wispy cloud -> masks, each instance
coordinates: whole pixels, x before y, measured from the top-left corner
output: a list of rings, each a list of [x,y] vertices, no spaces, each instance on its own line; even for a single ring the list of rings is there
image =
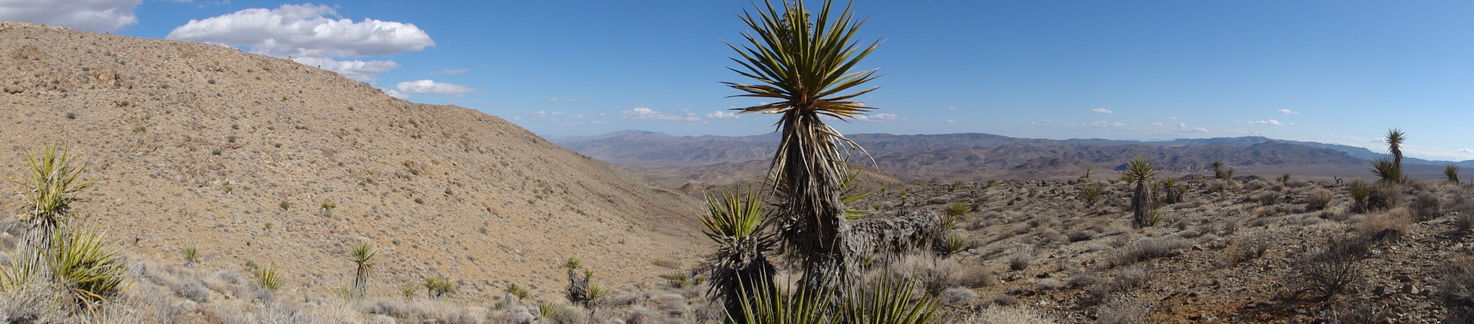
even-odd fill
[[[586,101],[582,99],[568,98],[552,98],[547,100],[547,102],[552,103],[581,103]]]
[[[740,115],[734,112],[722,111],[718,110],[705,115],[706,118],[717,119],[740,119]]]
[[[945,109],[952,110],[956,110],[960,109],[954,106],[950,106]]]
[[[871,114],[859,115],[854,116],[853,120],[868,122],[879,122],[900,121],[905,120],[902,116],[894,114],[886,113],[879,113],[875,114]]]
[[[466,92],[474,91],[468,87],[447,83],[437,82],[427,79],[424,80],[401,82],[396,85],[396,89],[401,92],[415,94],[452,95],[459,96]]]
[[[1065,125],[1071,127],[1104,128],[1153,133],[1167,133],[1198,134],[1209,133],[1209,130],[1203,127],[1189,126],[1184,123],[1180,123],[1173,125],[1157,122],[1146,125],[1129,124],[1118,122],[1097,121],[1088,123],[1071,123]]]
[[[1297,114],[1300,112],[1290,110],[1288,109],[1279,109],[1277,112],[1285,114]]]
[[[1267,125],[1278,126],[1285,126],[1286,124],[1276,120],[1277,119],[1268,119],[1270,120],[1255,121],[1251,121],[1248,123],[1253,124]]]
[[[652,109],[644,107],[638,107],[628,110],[624,110],[620,111],[620,117],[625,119],[636,120],[657,120],[676,121],[700,123],[708,123],[689,109],[682,109],[679,115],[668,114]]]
[[[1474,153],[1474,150],[1472,150],[1469,148],[1463,148],[1457,151],[1464,153]]]
[[[1114,111],[1104,108],[1094,108],[1096,109],[1091,109],[1090,112],[1095,113],[1108,114],[1112,114],[1113,112]]]

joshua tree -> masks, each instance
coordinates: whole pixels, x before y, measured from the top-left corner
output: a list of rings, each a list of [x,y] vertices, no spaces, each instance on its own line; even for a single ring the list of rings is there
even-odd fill
[[[1444,169],[1444,173],[1447,178],[1449,182],[1456,183],[1460,182],[1458,175],[1460,169],[1458,166],[1450,164],[1451,165],[1446,165]]]
[[[800,258],[804,274],[800,284],[806,288],[833,287],[846,281],[860,261],[851,255],[854,249],[847,236],[851,228],[841,196],[842,181],[849,173],[846,163],[850,150],[860,147],[823,122],[821,115],[845,121],[874,108],[853,99],[876,89],[870,88],[842,94],[878,77],[873,71],[853,71],[854,66],[878,46],[878,41],[862,48],[853,38],[863,21],[857,21],[848,7],[833,15],[831,1],[826,1],[813,18],[802,2],[785,3],[781,11],[766,0],[756,16],[746,13],[738,15],[753,31],[743,35],[746,43],[739,47],[728,43],[742,58],[733,58],[743,69],[730,69],[742,76],[756,80],[759,84],[723,83],[744,93],[733,96],[761,98],[772,103],[737,109],[745,113],[757,112],[782,115],[777,125],[781,142],[770,166],[774,181],[774,196],[778,199],[776,215],[784,247]]]
[[[742,300],[752,296],[741,292],[771,293],[772,283],[763,279],[772,277],[775,269],[763,254],[771,248],[771,241],[760,233],[768,223],[763,216],[763,203],[759,198],[759,193],[751,191],[744,194],[729,192],[716,197],[708,195],[706,199],[707,213],[698,217],[706,228],[705,235],[718,244],[717,250],[708,259],[708,270],[711,283],[708,294],[716,299],[720,299],[729,314],[740,314],[742,310]]]
[[[1150,209],[1150,195],[1147,189],[1147,184],[1156,172],[1152,163],[1144,156],[1139,156],[1128,163],[1128,169],[1122,174],[1122,179],[1128,183],[1135,185],[1134,193],[1131,202],[1131,208],[1133,212],[1133,226],[1137,228],[1142,228],[1150,225],[1149,213]]]
[[[366,242],[357,242],[350,248],[349,259],[356,264],[356,269],[352,293],[356,297],[362,297],[366,296],[368,275],[371,271],[373,267],[372,258],[379,252]]]
[[[1401,144],[1406,140],[1405,133],[1395,128],[1388,130],[1384,141],[1389,145],[1389,151],[1393,156],[1392,164],[1400,171],[1401,169],[1401,164],[1403,157],[1402,152],[1400,149]]]

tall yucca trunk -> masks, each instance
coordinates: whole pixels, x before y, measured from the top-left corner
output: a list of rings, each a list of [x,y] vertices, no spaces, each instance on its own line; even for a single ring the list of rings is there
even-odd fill
[[[1131,202],[1131,208],[1133,212],[1133,225],[1138,228],[1143,228],[1147,226],[1149,222],[1148,217],[1148,212],[1150,209],[1150,195],[1144,179],[1136,182],[1134,193]]]
[[[851,268],[847,236],[851,227],[845,216],[840,187],[842,180],[841,175],[846,173],[842,164],[825,157],[816,156],[839,151],[838,144],[824,132],[829,129],[812,110],[796,109],[785,118],[782,130],[783,137],[779,158],[786,159],[778,176],[780,194],[785,197],[780,207],[780,215],[787,223],[782,232],[784,240],[801,256],[804,273],[801,285],[806,288],[819,288],[830,287],[847,281]]]

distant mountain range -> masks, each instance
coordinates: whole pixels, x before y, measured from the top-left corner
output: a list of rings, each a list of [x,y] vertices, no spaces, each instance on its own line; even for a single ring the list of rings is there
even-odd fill
[[[1122,168],[1126,161],[1137,156],[1149,156],[1165,171],[1180,173],[1202,173],[1216,159],[1244,171],[1269,170],[1280,173],[1289,170],[1330,176],[1351,175],[1362,176],[1357,172],[1349,173],[1372,160],[1389,156],[1363,148],[1342,145],[1252,137],[1217,138],[1143,142],[1099,139],[1079,139],[1057,140],[1020,138],[978,133],[923,135],[855,134],[847,136],[864,148],[880,170],[902,179],[936,179],[963,180],[999,177],[1035,178],[1055,178],[1082,175],[1088,170],[1109,170]],[[734,164],[769,159],[779,139],[776,133],[738,137],[718,136],[676,136],[655,132],[631,130],[589,137],[546,137],[549,141],[591,157],[620,165],[642,167],[678,167],[695,172],[694,167],[722,164]],[[1412,174],[1437,174],[1432,166],[1455,164],[1465,168],[1474,168],[1474,161],[1449,162],[1404,158]]]

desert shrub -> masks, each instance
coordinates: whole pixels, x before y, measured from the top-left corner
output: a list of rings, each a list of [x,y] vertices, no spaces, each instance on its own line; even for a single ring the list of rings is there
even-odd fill
[[[969,316],[960,323],[966,324],[1052,324],[1056,322],[1043,315],[1039,312],[1023,307],[992,307],[983,309]]]
[[[1468,232],[1474,229],[1474,213],[1461,213],[1454,217],[1453,225],[1456,231],[1463,232]]]
[[[1009,267],[1011,270],[1018,271],[1028,268],[1033,259],[1032,254],[1025,252],[1019,252],[1010,257],[1008,261]]]
[[[1191,245],[1187,240],[1167,238],[1163,239],[1143,238],[1125,247],[1117,256],[1113,264],[1115,266],[1122,266],[1153,259],[1174,256],[1180,249],[1185,248]]]
[[[1317,188],[1307,193],[1306,204],[1306,210],[1311,211],[1317,211],[1325,209],[1329,204],[1333,196],[1333,194],[1328,190]]]
[[[1398,239],[1411,228],[1416,219],[1407,211],[1403,209],[1396,209],[1380,213],[1367,215],[1357,226],[1357,230],[1361,237],[1378,240],[1393,239]]]
[[[1063,288],[1065,285],[1065,283],[1058,280],[1050,278],[1046,278],[1038,281],[1036,285],[1038,289],[1050,289],[1048,290]]]
[[[205,303],[209,301],[210,289],[206,287],[205,283],[199,279],[194,277],[187,277],[170,286],[176,295],[198,303]]]
[[[1328,297],[1343,292],[1348,288],[1363,281],[1364,260],[1369,251],[1369,241],[1361,239],[1341,239],[1331,238],[1324,244],[1308,248],[1294,264],[1295,275],[1294,282],[1300,285],[1300,290],[1296,292],[1317,292],[1323,297]]]
[[[1088,272],[1076,272],[1071,275],[1067,283],[1068,286],[1073,287],[1087,287],[1096,283],[1097,279],[1094,273]]]
[[[959,284],[966,287],[973,288],[987,287],[998,283],[998,280],[994,274],[993,271],[979,264],[970,264],[963,267],[961,274]]]
[[[1437,195],[1427,191],[1417,193],[1414,198],[1410,207],[1419,219],[1425,220],[1439,218],[1442,214],[1442,210],[1443,204]]]
[[[1396,185],[1389,183],[1380,183],[1372,187],[1370,193],[1367,197],[1366,202],[1366,210],[1385,210],[1397,207],[1401,200],[1402,194]]]
[[[1457,318],[1474,319],[1474,263],[1467,259],[1455,262],[1445,268],[1441,269],[1438,275],[1437,288],[1433,295]]]
[[[1076,242],[1087,241],[1092,239],[1099,233],[1089,230],[1082,230],[1075,232],[1071,233],[1068,237],[1068,242]]]
[[[1227,251],[1226,262],[1230,266],[1235,265],[1262,257],[1268,249],[1268,245],[1264,240],[1251,239],[1239,243],[1231,250]]]
[[[1091,305],[1096,305],[1111,300],[1117,295],[1144,284],[1149,277],[1145,270],[1134,268],[1120,270],[1113,279],[1105,281],[1100,281],[1086,289],[1087,295],[1081,300],[1082,304]]]
[[[560,305],[558,306],[553,306],[546,316],[546,318],[553,323],[562,324],[581,324],[588,323],[588,319],[583,309],[572,305]]]
[[[963,287],[954,287],[944,290],[938,297],[938,301],[943,305],[959,305],[968,303],[979,298],[978,294],[970,289]]]
[[[1151,323],[1146,316],[1152,308],[1150,304],[1142,301],[1124,298],[1117,298],[1097,309],[1097,319],[1096,323],[1103,324],[1142,324]]]

